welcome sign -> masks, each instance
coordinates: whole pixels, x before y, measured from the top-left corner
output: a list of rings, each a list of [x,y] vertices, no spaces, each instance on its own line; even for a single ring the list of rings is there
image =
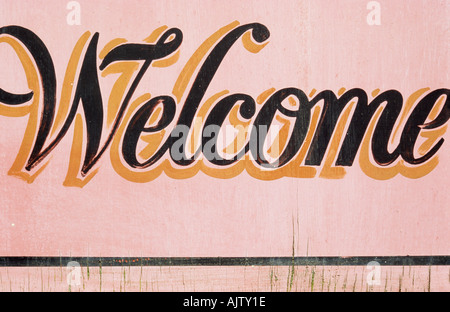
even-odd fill
[[[39,278],[28,277],[46,266],[48,276],[60,276],[60,282],[47,283],[47,290],[72,289],[94,289],[133,289],[169,283],[183,290],[225,288],[248,269],[253,273],[241,290],[314,290],[315,269],[321,274],[321,290],[346,289],[350,279],[354,290],[399,288],[427,290],[448,289],[448,196],[445,190],[450,162],[447,143],[450,112],[448,72],[448,1],[389,1],[287,1],[277,5],[271,1],[190,2],[60,1],[2,1],[0,36],[2,61],[0,78],[1,152],[1,230],[3,241],[0,251],[3,270],[16,270],[6,285],[20,287],[26,269],[28,290],[46,290]],[[188,288],[183,280],[190,269],[196,270]],[[168,268],[154,277],[155,269]],[[196,306],[191,297],[187,305]],[[406,278],[404,266],[410,267]]]

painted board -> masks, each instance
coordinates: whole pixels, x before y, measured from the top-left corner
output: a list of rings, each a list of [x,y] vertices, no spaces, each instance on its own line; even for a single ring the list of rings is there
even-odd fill
[[[116,290],[358,290],[449,290],[449,185],[450,164],[448,122],[450,117],[449,78],[449,1],[245,1],[20,1],[0,0],[0,24],[0,206],[0,291]]]

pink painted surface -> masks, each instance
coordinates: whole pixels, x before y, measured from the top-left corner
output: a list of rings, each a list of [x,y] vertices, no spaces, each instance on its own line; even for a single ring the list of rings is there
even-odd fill
[[[317,267],[311,266],[295,267],[293,275],[291,267],[283,266],[271,267],[267,266],[207,267],[126,267],[93,267],[89,268],[83,267],[80,272],[79,284],[73,283],[69,286],[67,279],[70,270],[65,267],[0,268],[0,292],[68,292],[187,292],[285,292],[290,291],[303,292],[425,292],[450,291],[448,279],[449,268],[442,266],[425,267],[421,266],[382,266],[380,274],[380,283],[376,285],[368,285],[366,277],[370,271],[364,266],[323,266]]]
[[[53,153],[49,165],[31,185],[7,174],[19,149],[27,118],[0,117],[0,256],[187,256],[292,256],[293,240],[295,255],[339,256],[406,255],[450,255],[449,215],[450,134],[445,134],[446,141],[439,152],[439,165],[425,177],[415,180],[398,176],[386,181],[376,181],[366,176],[356,164],[348,169],[345,177],[339,180],[282,178],[274,181],[259,181],[244,173],[232,179],[216,179],[201,173],[190,179],[176,180],[163,175],[151,182],[140,184],[124,180],[112,169],[108,153],[101,159],[99,173],[83,189],[62,186],[68,164],[72,130]],[[270,42],[259,54],[250,54],[237,44],[227,55],[208,90],[207,97],[224,89],[256,96],[269,88],[299,87],[307,93],[314,88],[321,90],[360,87],[368,93],[375,89],[397,89],[406,97],[425,86],[433,89],[449,87],[449,1],[380,1],[383,21],[379,27],[366,24],[366,1],[217,1],[81,1],[81,26],[69,26],[66,22],[66,1],[18,1],[0,0],[0,20],[2,25],[19,25],[31,29],[44,41],[54,60],[58,82],[58,98],[69,56],[78,38],[87,30],[100,33],[99,48],[118,36],[138,43],[161,25],[180,28],[184,35],[179,62],[168,68],[152,68],[135,93],[170,94],[177,77],[186,62],[202,42],[221,27],[237,20],[242,24],[259,21],[271,31]],[[25,75],[13,50],[3,43],[0,47],[1,67],[0,86],[12,92],[27,92]],[[101,82],[107,90],[110,80]]]

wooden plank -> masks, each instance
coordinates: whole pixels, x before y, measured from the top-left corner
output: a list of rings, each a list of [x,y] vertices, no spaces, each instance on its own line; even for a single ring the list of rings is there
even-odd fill
[[[445,0],[347,0],[225,1],[120,1],[0,0],[0,291],[69,291],[68,276],[84,280],[69,287],[71,291],[183,290],[282,291],[449,291],[449,185],[450,163],[448,123],[450,107],[449,71],[450,3]]]

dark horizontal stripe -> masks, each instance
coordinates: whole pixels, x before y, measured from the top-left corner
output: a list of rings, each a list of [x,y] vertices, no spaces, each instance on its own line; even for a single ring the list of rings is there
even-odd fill
[[[370,261],[375,261],[384,266],[445,266],[450,265],[450,256],[361,256],[354,257],[0,257],[0,267],[44,267],[65,266],[72,261],[78,262],[82,266],[253,266],[287,266],[291,265],[308,266],[356,266],[367,265]]]

